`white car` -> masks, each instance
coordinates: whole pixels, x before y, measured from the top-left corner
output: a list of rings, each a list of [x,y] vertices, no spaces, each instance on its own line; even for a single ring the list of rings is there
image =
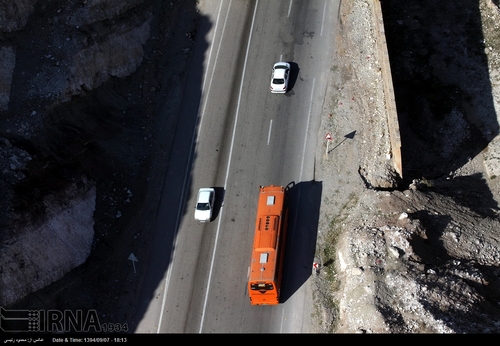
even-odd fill
[[[195,209],[194,217],[196,221],[203,222],[210,222],[212,217],[215,195],[215,190],[212,188],[200,188],[198,192]]]
[[[289,76],[290,72],[290,64],[286,62],[278,62],[273,65],[272,76],[270,86],[271,93],[285,93],[287,92]]]

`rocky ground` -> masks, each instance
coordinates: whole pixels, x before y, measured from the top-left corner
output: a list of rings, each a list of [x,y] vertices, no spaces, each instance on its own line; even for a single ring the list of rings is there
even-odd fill
[[[0,154],[2,190],[7,198],[1,199],[2,243],[0,267],[1,277],[1,305],[16,309],[94,309],[100,312],[101,321],[111,323],[131,320],[138,283],[131,279],[132,265],[128,258],[133,248],[136,258],[145,258],[157,209],[171,143],[180,106],[181,95],[197,25],[203,20],[194,2],[174,1],[165,2],[136,0],[43,1],[27,0],[0,3],[0,18],[2,23],[1,52],[10,59],[2,60],[1,72],[10,83],[0,85],[2,105],[0,128],[2,143]],[[40,242],[53,240],[57,243],[47,251],[40,249]],[[137,270],[144,269],[145,260],[137,264]],[[76,226],[82,237],[73,237]],[[69,236],[61,239],[59,228]],[[75,213],[84,213],[85,217],[75,218]],[[89,233],[92,241],[87,243]]]
[[[488,0],[475,2],[427,1],[384,1],[382,6],[401,131],[404,178],[396,189],[377,189],[383,158],[390,159],[386,141],[388,134],[376,51],[373,22],[369,20],[373,5],[372,1],[357,0],[342,3],[340,31],[337,43],[336,69],[330,87],[332,98],[325,107],[322,132],[333,132],[338,146],[326,155],[324,142],[317,153],[324,189],[319,241],[317,254],[321,269],[315,277],[317,306],[322,332],[376,333],[479,333],[500,331],[500,251],[498,153],[498,130],[500,103],[498,25],[500,17],[499,3]],[[351,140],[343,138],[353,130],[356,134]]]
[[[321,268],[314,278],[318,332],[468,333],[500,331],[500,229],[498,219],[500,188],[499,149],[500,79],[499,3],[495,0],[461,1],[384,1],[382,5],[403,144],[403,179],[394,181],[378,53],[374,44],[373,0],[342,1],[335,59],[319,138],[328,132],[334,136],[331,144],[319,143],[317,153],[317,179],[324,183],[317,253]],[[146,251],[159,197],[158,183],[163,181],[171,137],[156,133],[173,131],[196,28],[203,20],[194,2],[138,0],[19,0],[0,4],[0,142],[1,188],[6,197],[0,201],[2,279],[37,292],[24,296],[23,290],[8,290],[2,281],[1,303],[11,308],[96,309],[105,321],[129,321],[133,315],[137,282],[123,269],[133,244],[139,258]],[[55,230],[71,230],[78,223],[79,239],[68,244]],[[51,252],[41,251],[33,239],[58,239]],[[21,285],[35,280],[44,288]],[[13,273],[26,273],[26,278],[14,277]],[[68,253],[78,253],[70,262]]]

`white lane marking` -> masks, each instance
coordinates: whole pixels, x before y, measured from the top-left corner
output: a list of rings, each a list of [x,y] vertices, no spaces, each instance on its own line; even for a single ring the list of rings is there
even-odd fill
[[[290,0],[288,11],[287,18],[289,18],[291,11],[293,0]]]
[[[285,314],[285,307],[283,307],[282,312],[281,322],[280,327],[280,334],[283,333],[283,326],[285,318],[284,316]]]
[[[165,280],[165,286],[163,292],[162,304],[158,324],[157,333],[161,333],[160,328],[166,303],[166,299],[168,292],[169,286],[173,265],[175,259],[175,255],[176,245],[174,241],[171,250],[171,261],[172,265],[168,267],[167,274]],[[176,231],[178,229],[181,218],[182,209],[185,193],[185,191],[189,181],[190,174],[186,174],[183,185],[181,201],[177,214],[177,219],[175,227]],[[191,146],[190,155],[188,159],[188,165],[191,164],[192,160],[193,147],[196,143],[201,126],[201,121],[198,130],[193,132],[193,137],[191,141]],[[219,19],[221,12],[222,5],[224,1],[221,0],[217,16],[216,23],[214,30],[214,38],[219,24]],[[212,56],[212,50],[213,46],[211,45],[207,67],[209,66]],[[212,81],[211,77],[209,84],[207,94],[209,93]],[[205,84],[208,68],[207,69],[203,78]],[[213,70],[215,70],[216,63],[217,59],[215,59]],[[224,32],[224,28],[223,30],[220,42],[222,42],[222,37]],[[205,98],[205,106],[206,104],[206,100],[209,98]],[[228,8],[228,12],[229,14],[229,10],[230,4]],[[205,86],[203,86],[203,90],[205,90]],[[226,15],[226,21],[228,15]],[[219,49],[221,44],[219,43]],[[203,113],[202,111],[201,115],[202,117]],[[213,71],[212,74],[213,77]]]
[[[204,97],[204,104],[202,110],[202,115],[198,129],[200,130],[202,126],[202,123],[204,119],[203,114],[205,114],[205,110],[208,102],[206,101],[209,99],[208,95],[209,95],[212,83],[216,68],[220,50],[222,45],[223,39],[224,34],[229,14],[229,10],[231,6],[232,0],[230,0],[227,11],[222,30],[221,35],[217,49],[216,55],[215,57],[214,64],[210,78],[208,90],[207,89],[206,97]],[[213,46],[211,45],[209,57],[211,57],[211,53]],[[206,80],[204,80],[203,86],[203,90],[205,90],[205,84]],[[199,137],[200,136],[197,136],[197,141]],[[220,7],[219,9],[219,15],[220,13]],[[207,68],[208,66],[210,64],[207,64]]]
[[[270,122],[268,134],[267,145],[269,145],[270,141],[271,134],[272,130],[272,125],[273,121],[271,118]]]
[[[308,113],[307,124],[305,130],[304,140],[302,156],[301,168],[300,172],[299,181],[302,181],[302,175],[304,164],[305,155],[307,139],[308,137],[308,132],[311,115],[312,99],[313,99],[315,83],[315,78],[313,78],[313,83],[312,87],[310,100],[309,105],[309,109]]]
[[[323,11],[322,21],[321,26],[320,36],[323,36],[323,30],[325,19],[326,9],[327,1],[325,0]]]
[[[227,184],[231,163],[232,152],[234,147],[235,134],[237,126],[238,120],[239,110],[241,102],[243,82],[244,82],[246,69],[248,58],[250,44],[251,42],[253,29],[255,21],[256,13],[259,1],[257,0],[255,6],[252,21],[251,27],[246,50],[245,59],[243,66],[242,78],[240,84],[239,93],[236,112],[231,141],[228,163],[224,184],[224,191],[228,190],[227,189]],[[219,215],[218,222],[215,241],[214,249],[212,255],[208,279],[207,287],[205,295],[199,331],[200,334],[203,328],[204,318],[206,314],[206,308],[208,297],[210,291],[213,268],[220,230],[221,221],[222,219],[223,208],[222,206]]]

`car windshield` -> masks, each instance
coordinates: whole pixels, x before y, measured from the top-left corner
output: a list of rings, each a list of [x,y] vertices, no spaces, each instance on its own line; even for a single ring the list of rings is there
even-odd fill
[[[200,210],[209,210],[210,208],[210,207],[209,203],[198,203],[197,205],[197,209]]]
[[[274,79],[273,82],[273,84],[284,84],[284,79]]]

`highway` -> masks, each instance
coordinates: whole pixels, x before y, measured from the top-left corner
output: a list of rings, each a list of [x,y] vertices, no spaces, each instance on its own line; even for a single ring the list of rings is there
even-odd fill
[[[178,125],[179,147],[171,153],[180,159],[168,169],[166,179],[178,179],[177,190],[165,194],[160,206],[158,226],[169,224],[176,231],[152,252],[158,257],[163,245],[167,269],[155,290],[155,298],[150,301],[136,333],[298,333],[310,331],[314,309],[309,278],[315,249],[321,192],[321,182],[315,182],[314,159],[319,130],[329,73],[335,64],[332,59],[339,1],[323,0],[247,1],[246,0],[200,1],[200,13],[208,19],[197,34],[193,52],[204,64],[189,71],[190,76],[184,90],[183,112],[198,114],[193,121],[181,121]],[[290,229],[287,244],[282,298],[284,302],[277,306],[250,306],[246,287],[252,245],[259,185],[290,185]],[[199,224],[192,218],[197,191],[202,187],[214,187],[216,191],[216,205],[214,219],[211,223]],[[292,64],[289,92],[285,94],[270,94],[269,87],[272,65],[278,61],[286,61]],[[149,265],[161,267],[159,259]]]

